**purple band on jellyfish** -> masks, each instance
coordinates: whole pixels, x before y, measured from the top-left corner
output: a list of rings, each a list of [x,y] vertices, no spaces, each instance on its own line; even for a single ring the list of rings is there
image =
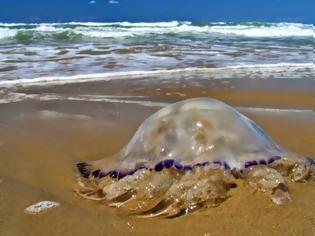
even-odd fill
[[[85,162],[76,164],[79,171],[84,178],[88,178],[91,175],[97,178],[101,178],[105,177],[109,175],[112,178],[116,178],[121,179],[128,175],[132,175],[140,169],[148,169],[151,171],[157,171],[157,172],[161,171],[165,168],[168,169],[173,167],[178,170],[185,171],[192,171],[196,167],[201,167],[206,166],[211,164],[215,164],[221,166],[223,166],[225,170],[231,170],[231,168],[227,162],[216,161],[210,162],[209,161],[193,164],[195,165],[184,165],[180,162],[176,160],[172,159],[167,159],[157,163],[153,168],[148,168],[144,166],[141,166],[131,171],[127,172],[125,171],[113,170],[106,173],[99,169],[95,170],[92,173],[87,167],[91,165]],[[254,160],[249,161],[245,162],[245,168],[256,165],[268,165],[282,158],[279,156],[274,156],[266,160],[262,159],[258,161]],[[311,164],[315,166],[315,161],[309,158]]]
[[[225,161],[223,164],[224,166],[225,171],[226,170],[230,170],[231,168]]]
[[[253,166],[259,164],[254,160],[250,161],[246,161],[245,164],[245,168],[247,168],[251,166]]]
[[[118,176],[118,173],[115,169],[114,171],[110,171],[109,173],[110,177],[115,178],[119,177]]]
[[[188,165],[185,165],[183,169],[185,171],[192,171],[192,167]]]
[[[184,167],[180,162],[176,161],[174,163],[175,168],[179,170],[183,170]]]
[[[197,163],[193,165],[193,169],[195,167],[202,167],[203,166],[202,163]]]
[[[120,172],[119,170],[118,174],[117,178],[118,176],[118,179],[124,178],[127,174],[124,172]]]
[[[84,162],[82,163],[78,163],[77,166],[78,169],[81,174],[84,178],[89,178],[87,177],[91,174],[90,172],[87,168],[88,165],[89,167],[89,164]]]
[[[263,165],[267,165],[267,164],[266,160],[262,159],[263,160],[259,160],[259,164]]]
[[[222,166],[220,165],[222,165],[221,161],[214,161],[211,163],[218,165]]]
[[[211,162],[207,161],[200,164],[203,166],[206,166],[211,164],[209,163]]]
[[[109,174],[107,173],[106,173],[102,171],[101,171],[99,175],[99,178],[103,178],[107,176]]]
[[[173,166],[174,162],[174,160],[172,159],[167,159],[165,160],[164,161],[164,167],[167,168],[171,168]]]
[[[97,177],[99,177],[101,172],[101,170],[97,169],[99,170],[96,170],[92,172],[92,176]]]
[[[164,166],[163,161],[158,162],[155,166],[154,169],[154,170],[159,172],[160,171],[164,168]]]

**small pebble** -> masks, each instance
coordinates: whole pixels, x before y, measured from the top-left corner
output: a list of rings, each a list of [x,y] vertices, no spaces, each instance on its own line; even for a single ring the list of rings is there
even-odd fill
[[[43,212],[51,208],[54,208],[60,206],[60,203],[51,201],[43,201],[36,203],[25,208],[25,212],[29,214],[35,214]]]

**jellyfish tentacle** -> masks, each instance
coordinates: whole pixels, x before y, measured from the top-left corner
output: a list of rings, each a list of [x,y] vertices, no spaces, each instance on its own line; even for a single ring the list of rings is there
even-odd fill
[[[75,193],[81,197],[92,200],[95,200],[100,201],[105,200],[105,197],[100,188],[92,181],[86,181],[85,179],[83,180],[82,178],[78,178],[77,183],[78,183],[75,189],[74,190]]]
[[[105,185],[102,189],[108,201],[112,201],[129,192],[134,191],[135,191],[138,185],[141,185],[141,182],[146,181],[151,176],[151,172],[145,169],[141,169],[143,170],[139,170],[132,174],[128,175],[125,177],[120,179],[118,178],[114,178],[114,180],[111,184],[107,185]]]
[[[271,199],[275,204],[280,205],[288,202],[291,198],[289,194],[287,184],[285,179],[276,169],[263,165],[256,165],[245,169],[243,172],[243,176],[249,185],[263,192],[269,192],[271,195]]]
[[[142,216],[143,217],[154,217],[158,216],[171,217],[178,216],[182,214],[187,214],[200,208],[206,205],[214,206],[227,197],[227,192],[231,185],[230,180],[234,179],[231,174],[227,175],[225,170],[218,168],[213,169],[204,167],[197,167],[190,171],[188,171],[178,180],[174,182],[165,195],[164,200],[159,203],[156,207]],[[167,207],[161,207],[161,205],[165,206]]]
[[[139,215],[137,216],[140,218],[146,218],[162,216],[170,216],[175,215],[180,213],[181,209],[178,207],[178,203],[173,200],[175,199],[162,199],[162,200],[151,209],[150,209],[147,211],[143,212]]]
[[[146,211],[152,208],[156,205],[162,200],[165,193],[169,188],[172,184],[174,180],[174,174],[172,170],[164,170],[159,173],[153,172],[155,171],[150,172],[150,178],[145,179],[141,182],[132,182],[132,189],[134,190],[134,194],[130,198],[125,201],[121,202],[114,202],[110,204],[112,206],[127,209],[129,212],[138,213]],[[119,181],[118,182],[122,181],[123,179]]]
[[[314,162],[312,159],[303,157],[295,158],[299,155],[293,155],[290,152],[290,156],[286,155],[283,158],[273,163],[269,166],[275,169],[279,172],[281,173],[281,175],[289,177],[289,179],[293,182],[301,182],[305,181],[311,177],[312,175],[312,162]]]
[[[293,166],[290,171],[290,177],[293,182],[300,182],[304,181],[310,177],[311,171],[311,166],[307,164],[309,163],[303,162],[296,162]]]

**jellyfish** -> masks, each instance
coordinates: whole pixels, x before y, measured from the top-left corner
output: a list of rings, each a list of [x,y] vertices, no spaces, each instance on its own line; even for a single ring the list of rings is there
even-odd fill
[[[174,217],[187,214],[202,208],[206,208],[218,206],[228,198],[230,189],[237,187],[236,180],[241,180],[250,186],[269,195],[273,203],[278,205],[286,203],[291,200],[287,181],[301,182],[315,179],[315,160],[288,150],[275,143],[269,135],[253,121],[230,106],[218,100],[209,98],[193,98],[174,103],[163,108],[144,120],[127,145],[114,155],[103,159],[91,162],[82,162],[77,164],[79,175],[75,191],[84,198],[102,201],[110,206],[122,209],[129,213],[144,217]]]

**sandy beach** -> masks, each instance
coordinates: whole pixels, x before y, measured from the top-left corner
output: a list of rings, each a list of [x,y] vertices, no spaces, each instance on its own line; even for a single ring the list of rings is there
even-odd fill
[[[152,113],[169,103],[192,97],[210,97],[219,99],[233,106],[259,124],[279,145],[315,159],[315,83],[313,78],[301,80],[273,79],[264,80],[240,79],[207,80],[203,79],[185,79],[158,81],[151,76],[130,80],[126,79],[118,80],[34,86],[17,86],[9,96],[6,92],[3,98],[12,101],[0,104],[0,234],[4,236],[33,235],[196,235],[204,236],[253,235],[315,235],[315,182],[289,184],[292,201],[284,206],[275,206],[265,194],[254,191],[242,183],[236,188],[229,192],[229,198],[218,207],[197,212],[190,215],[173,219],[154,218],[142,219],[127,215],[100,202],[88,201],[77,196],[73,190],[77,173],[75,166],[77,162],[100,159],[113,154],[121,149],[129,140],[142,121]],[[42,200],[49,200],[60,202],[60,206],[37,215],[25,214],[24,209],[28,206]]]

